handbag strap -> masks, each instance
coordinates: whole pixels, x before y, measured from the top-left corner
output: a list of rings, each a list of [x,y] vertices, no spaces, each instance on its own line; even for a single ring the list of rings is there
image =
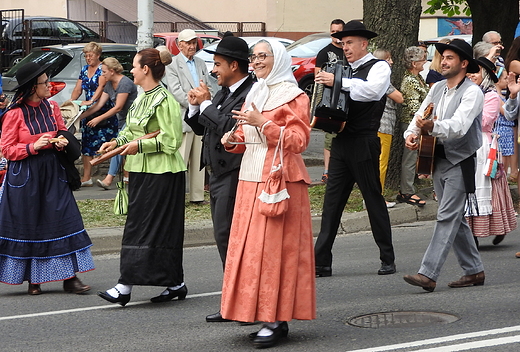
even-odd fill
[[[285,127],[286,126],[281,126],[280,130],[280,134],[278,142],[274,152],[271,169],[272,171],[274,167],[277,154],[280,153],[280,164],[283,168],[283,134]]]

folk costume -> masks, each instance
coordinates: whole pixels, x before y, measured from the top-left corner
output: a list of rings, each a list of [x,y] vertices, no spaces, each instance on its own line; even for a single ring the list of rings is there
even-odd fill
[[[243,124],[236,132],[241,141],[260,144],[238,144],[226,150],[235,153],[244,153],[241,166],[223,282],[221,312],[223,318],[246,322],[261,321],[265,322],[288,321],[292,319],[315,319],[316,309],[313,243],[308,192],[309,177],[300,153],[306,149],[310,137],[309,114],[309,98],[298,88],[290,69],[290,58],[281,44],[270,41],[274,56],[274,66],[269,75],[255,83],[247,96],[243,110],[250,108],[252,101],[268,121],[260,128]],[[271,168],[275,149],[280,137],[280,129],[284,127],[283,166],[287,189],[290,196],[287,213],[273,217],[267,217],[258,212],[259,198]]]

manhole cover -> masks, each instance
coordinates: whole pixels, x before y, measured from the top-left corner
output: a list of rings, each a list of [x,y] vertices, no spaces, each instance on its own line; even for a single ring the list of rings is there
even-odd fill
[[[407,311],[399,311],[397,312],[385,312],[362,315],[351,318],[347,321],[348,324],[353,326],[365,328],[396,328],[419,327],[437,324],[447,324],[459,320],[459,317],[451,314],[435,312]]]

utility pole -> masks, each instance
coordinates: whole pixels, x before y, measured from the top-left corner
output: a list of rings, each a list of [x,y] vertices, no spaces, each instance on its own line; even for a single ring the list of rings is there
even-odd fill
[[[138,0],[138,20],[137,43],[138,51],[148,48],[153,47],[153,42],[152,38],[154,17],[154,0]]]

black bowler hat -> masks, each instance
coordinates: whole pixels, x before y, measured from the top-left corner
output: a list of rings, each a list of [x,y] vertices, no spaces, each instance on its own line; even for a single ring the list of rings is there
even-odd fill
[[[446,50],[452,50],[456,52],[460,56],[462,60],[468,60],[469,63],[467,69],[467,73],[476,73],[480,70],[479,65],[475,59],[473,59],[473,54],[471,46],[465,41],[461,39],[454,39],[448,44],[440,43],[436,43],[435,46],[441,55]]]
[[[33,79],[40,76],[47,70],[50,65],[50,62],[42,66],[35,62],[29,62],[18,69],[15,75],[17,80],[18,85],[12,89],[16,90],[22,87],[28,83]]]
[[[248,61],[249,55],[249,48],[246,42],[242,39],[238,37],[230,36],[226,36],[219,42],[215,51],[204,49],[203,50],[211,54],[216,54],[226,56],[237,60]]]
[[[343,37],[350,36],[358,36],[370,39],[375,37],[379,35],[374,32],[367,30],[365,26],[361,21],[351,20],[345,24],[342,31],[332,34],[332,37],[336,38],[341,40]]]
[[[495,64],[485,57],[481,57],[477,59],[476,60],[481,67],[485,69],[494,83],[498,83],[498,79],[495,73],[496,68]]]

